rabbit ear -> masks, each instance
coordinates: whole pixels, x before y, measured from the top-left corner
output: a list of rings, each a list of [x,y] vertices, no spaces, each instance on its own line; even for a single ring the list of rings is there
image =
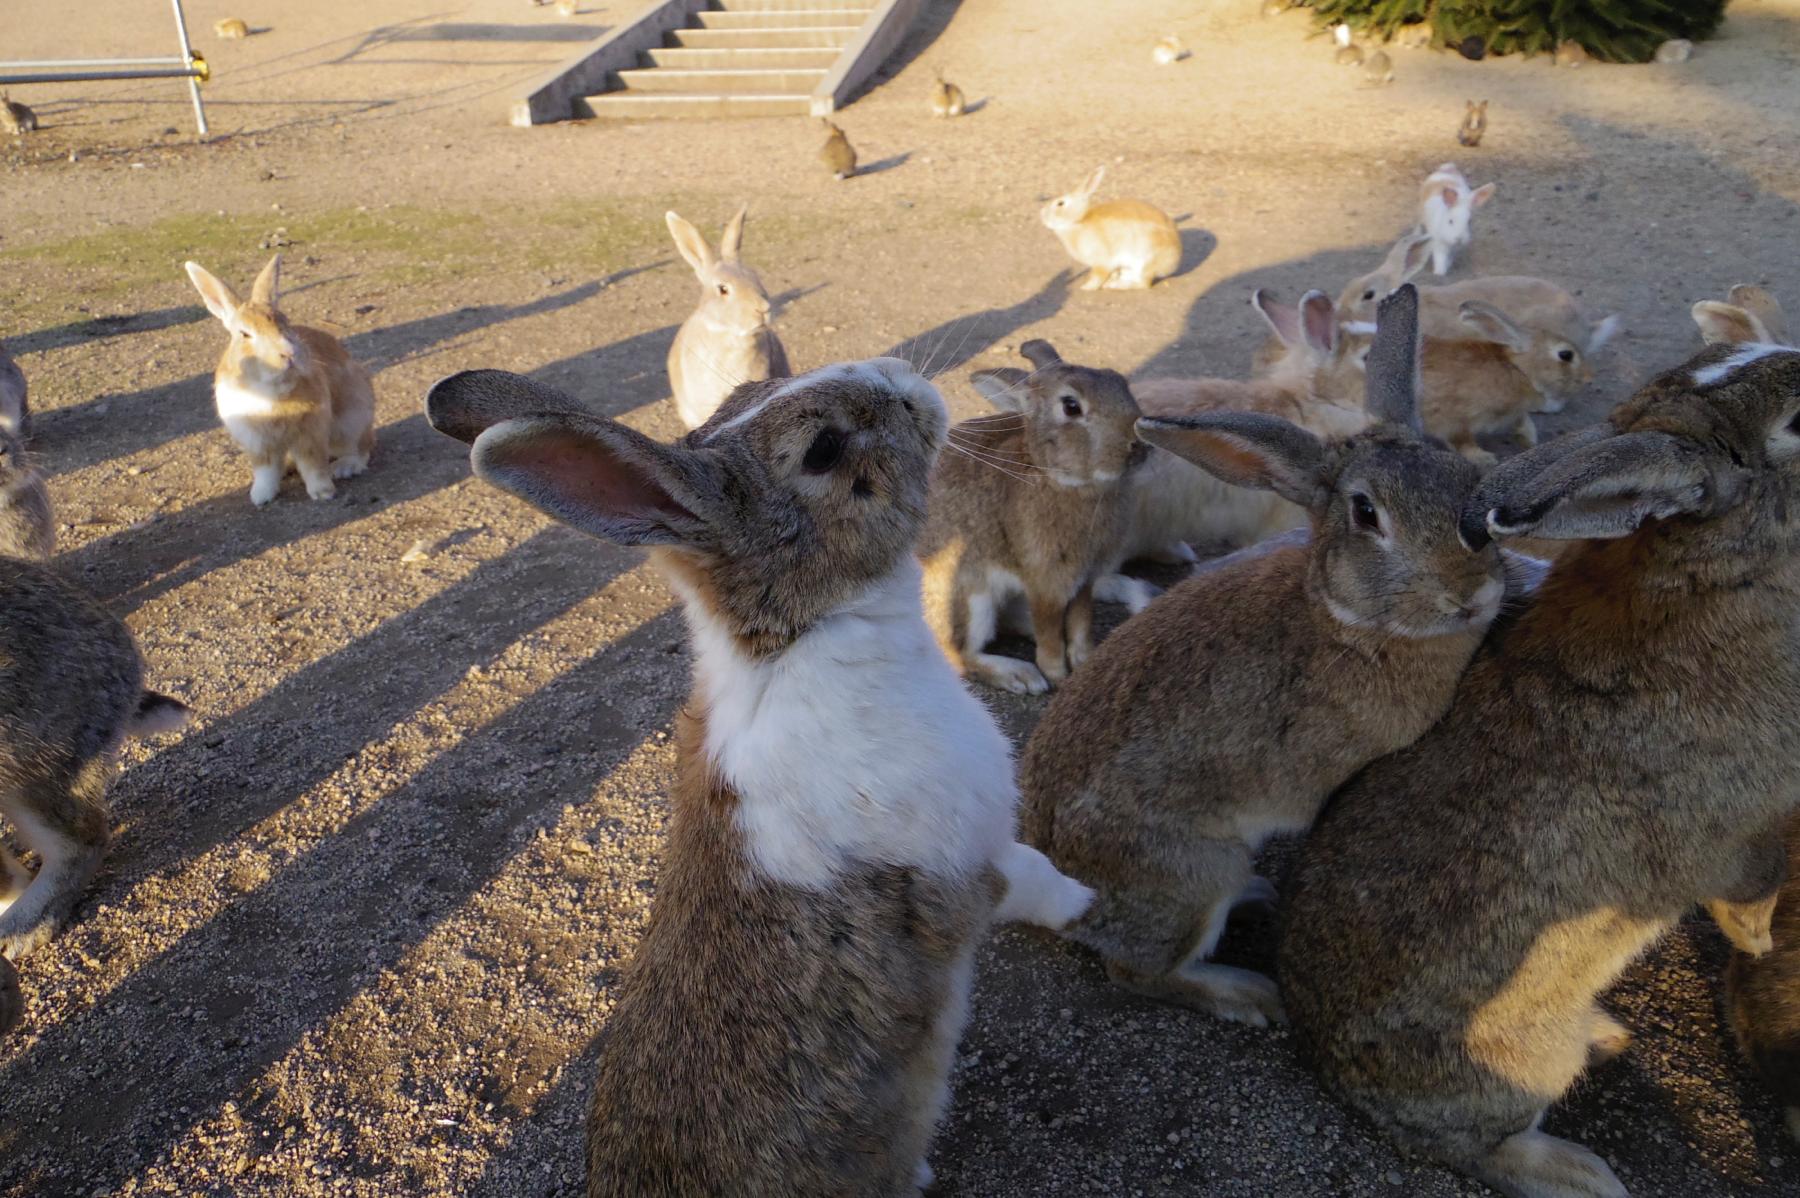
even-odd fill
[[[717,258],[712,247],[694,225],[671,210],[665,213],[665,220],[678,251],[696,273],[702,275],[711,270],[717,263]]]
[[[480,477],[576,529],[622,545],[662,545],[701,548],[711,540],[691,483],[699,462],[694,452],[661,444],[616,422],[592,416],[554,414],[528,416],[496,424],[477,437],[470,455],[474,471]]]
[[[1484,301],[1468,300],[1459,305],[1459,319],[1484,339],[1518,351],[1528,348],[1531,339],[1529,333],[1512,321],[1510,317]]]
[[[1406,428],[1419,435],[1423,432],[1419,405],[1420,347],[1417,288],[1409,283],[1401,286],[1382,299],[1378,307],[1375,333],[1365,362],[1366,385],[1365,406],[1370,417]]]
[[[1490,183],[1474,189],[1470,196],[1472,208],[1479,208],[1486,204],[1496,194],[1498,184]]]
[[[1286,345],[1296,344],[1301,340],[1300,315],[1298,308],[1278,302],[1267,290],[1259,288],[1254,290],[1251,299],[1252,304],[1269,325],[1277,338]]]
[[[725,226],[720,243],[720,256],[727,263],[738,263],[748,203],[742,204]]]
[[[279,284],[281,254],[278,252],[273,256],[254,280],[250,296],[251,302],[272,306],[276,303]]]
[[[1770,340],[1767,330],[1753,313],[1740,306],[1718,301],[1707,300],[1694,303],[1690,312],[1707,344],[1732,343],[1756,343]]]
[[[1766,335],[1765,339],[1780,344],[1788,344],[1788,328],[1785,314],[1779,301],[1771,292],[1761,286],[1740,284],[1732,287],[1728,294],[1729,302],[1741,307],[1754,316],[1762,326]]]
[[[1431,239],[1428,233],[1415,233],[1403,238],[1395,244],[1383,264],[1383,269],[1392,279],[1395,286],[1411,279],[1422,271],[1429,261]]]
[[[1591,353],[1600,349],[1612,340],[1621,329],[1621,321],[1617,314],[1610,314],[1590,327],[1587,350]]]
[[[234,321],[240,304],[238,298],[231,288],[197,263],[189,260],[185,265],[185,270],[201,296],[206,307],[217,319],[228,325]]]
[[[1326,497],[1327,485],[1323,475],[1324,449],[1315,435],[1279,418],[1256,413],[1222,411],[1199,415],[1170,418],[1141,418],[1135,423],[1139,439],[1181,457],[1233,485],[1269,490],[1311,511]]]
[[[1104,177],[1106,168],[1102,165],[1094,170],[1077,190],[1077,194],[1086,197],[1091,197],[1098,189]]]
[[[1029,404],[1029,373],[1021,369],[1009,367],[977,370],[971,374],[971,383],[980,394],[1000,410],[1015,412],[1025,410]]]
[[[1322,291],[1312,290],[1302,297],[1299,307],[1299,316],[1305,340],[1308,346],[1320,353],[1329,354],[1335,349],[1338,333],[1334,301]]]
[[[1712,476],[1697,446],[1669,434],[1645,431],[1611,436],[1603,426],[1601,436],[1569,449],[1554,442],[1516,457],[1504,486],[1480,488],[1489,506],[1482,518],[1493,537],[1528,535],[1557,540],[1618,538],[1632,533],[1646,521],[1702,511],[1712,500]]]
[[[431,386],[424,403],[427,419],[432,428],[466,443],[473,443],[487,428],[504,421],[530,415],[558,413],[592,415],[591,409],[574,397],[520,375],[502,370],[470,370],[447,376]]]
[[[1062,363],[1063,360],[1055,349],[1048,341],[1041,339],[1032,339],[1020,345],[1020,353],[1038,369],[1043,370]]]

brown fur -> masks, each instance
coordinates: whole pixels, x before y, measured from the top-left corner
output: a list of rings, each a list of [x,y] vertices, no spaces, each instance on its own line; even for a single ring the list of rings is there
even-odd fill
[[[820,160],[836,179],[843,180],[851,177],[856,173],[858,161],[857,154],[843,130],[828,120],[823,122],[828,132],[826,140],[819,153]]]
[[[1740,952],[1734,955],[1726,973],[1726,992],[1732,1027],[1743,1050],[1787,1110],[1787,1124],[1796,1138],[1800,1140],[1800,817],[1793,818],[1788,825],[1785,838],[1787,880],[1775,904],[1769,933],[1773,951],[1759,958]]]
[[[1771,450],[1800,406],[1800,354],[1766,358],[1706,387],[1693,374],[1731,356],[1725,346],[1657,379],[1614,411],[1609,424],[1547,444],[1497,468],[1465,515],[1465,536],[1480,539],[1484,526],[1574,541],[1517,621],[1495,630],[1464,676],[1448,716],[1414,746],[1376,762],[1337,794],[1302,854],[1280,954],[1284,996],[1328,1082],[1401,1142],[1520,1195],[1620,1195],[1624,1192],[1597,1156],[1535,1130],[1536,1121],[1586,1067],[1594,1043],[1617,1044],[1620,1030],[1595,1003],[1628,963],[1697,903],[1742,892],[1772,829],[1795,808],[1792,778],[1800,767],[1800,650],[1792,634],[1800,587],[1800,457]]]
[[[589,1198],[688,1198],[695,1195],[814,1198],[912,1196],[956,1034],[941,1035],[938,1019],[1003,887],[993,871],[960,887],[905,868],[866,867],[822,895],[751,878],[729,815],[737,799],[703,761],[701,714],[689,712],[680,721],[681,762],[656,904],[602,1038],[601,1064],[586,1136]]]
[[[1472,148],[1479,146],[1486,131],[1488,122],[1487,112],[1489,101],[1485,100],[1478,102],[1470,100],[1466,102],[1466,112],[1456,135],[1460,145]]]

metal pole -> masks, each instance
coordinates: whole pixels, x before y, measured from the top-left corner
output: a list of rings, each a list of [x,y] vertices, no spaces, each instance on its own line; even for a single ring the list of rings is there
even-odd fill
[[[181,0],[171,0],[177,27],[179,43],[184,64],[192,71],[194,65],[194,57],[187,34]],[[199,136],[204,137],[209,132],[196,75],[190,74],[188,81]]]
[[[89,59],[65,60],[17,60],[0,62],[0,68],[11,68],[24,70],[87,67],[161,66],[187,66],[187,60],[181,57],[165,56],[146,58]]]
[[[168,69],[112,71],[90,71],[54,72],[16,75],[0,75],[0,85],[51,83],[82,81],[157,78],[188,78],[191,82],[203,76],[204,72],[198,68],[173,67]]]

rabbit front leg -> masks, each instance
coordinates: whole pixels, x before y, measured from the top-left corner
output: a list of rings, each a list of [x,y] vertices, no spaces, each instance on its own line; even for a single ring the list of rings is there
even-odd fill
[[[285,460],[279,451],[258,450],[250,453],[252,473],[252,483],[249,497],[254,506],[263,506],[277,498],[285,471]]]
[[[294,463],[305,484],[309,498],[319,502],[335,498],[335,486],[328,458],[323,446],[310,444],[296,448],[293,452]]]
[[[1052,688],[1065,681],[1069,673],[1068,644],[1065,629],[1073,605],[1065,594],[1046,594],[1040,591],[1031,593],[1028,599],[1038,669]],[[1091,619],[1091,588],[1082,588],[1088,592]]]
[[[1090,656],[1092,649],[1092,627],[1095,584],[1090,580],[1081,586],[1068,606],[1066,619],[1067,637],[1066,659],[1070,671],[1080,668]]]
[[[1080,286],[1080,290],[1095,290],[1107,287],[1113,271],[1105,266],[1095,266],[1090,269]]]
[[[1778,829],[1752,838],[1735,864],[1735,876],[1721,889],[1717,897],[1705,901],[1703,905],[1735,949],[1759,958],[1773,949],[1772,922],[1776,906],[1788,874],[1785,844]]]
[[[1514,429],[1515,436],[1522,447],[1528,449],[1536,447],[1539,441],[1537,430],[1531,412],[1522,412],[1519,416]]]
[[[42,862],[34,879],[0,916],[0,955],[16,960],[48,941],[74,910],[87,884],[100,866],[111,833],[104,799],[113,768],[112,755],[104,754],[89,761],[70,784],[59,779],[38,777],[19,780],[17,792],[7,797],[3,811],[27,846],[37,852]]]

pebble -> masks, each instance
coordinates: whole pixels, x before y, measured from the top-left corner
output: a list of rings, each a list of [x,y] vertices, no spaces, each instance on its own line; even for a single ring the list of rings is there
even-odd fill
[[[399,558],[402,563],[410,564],[425,560],[431,555],[427,543],[423,540],[418,540]]]

